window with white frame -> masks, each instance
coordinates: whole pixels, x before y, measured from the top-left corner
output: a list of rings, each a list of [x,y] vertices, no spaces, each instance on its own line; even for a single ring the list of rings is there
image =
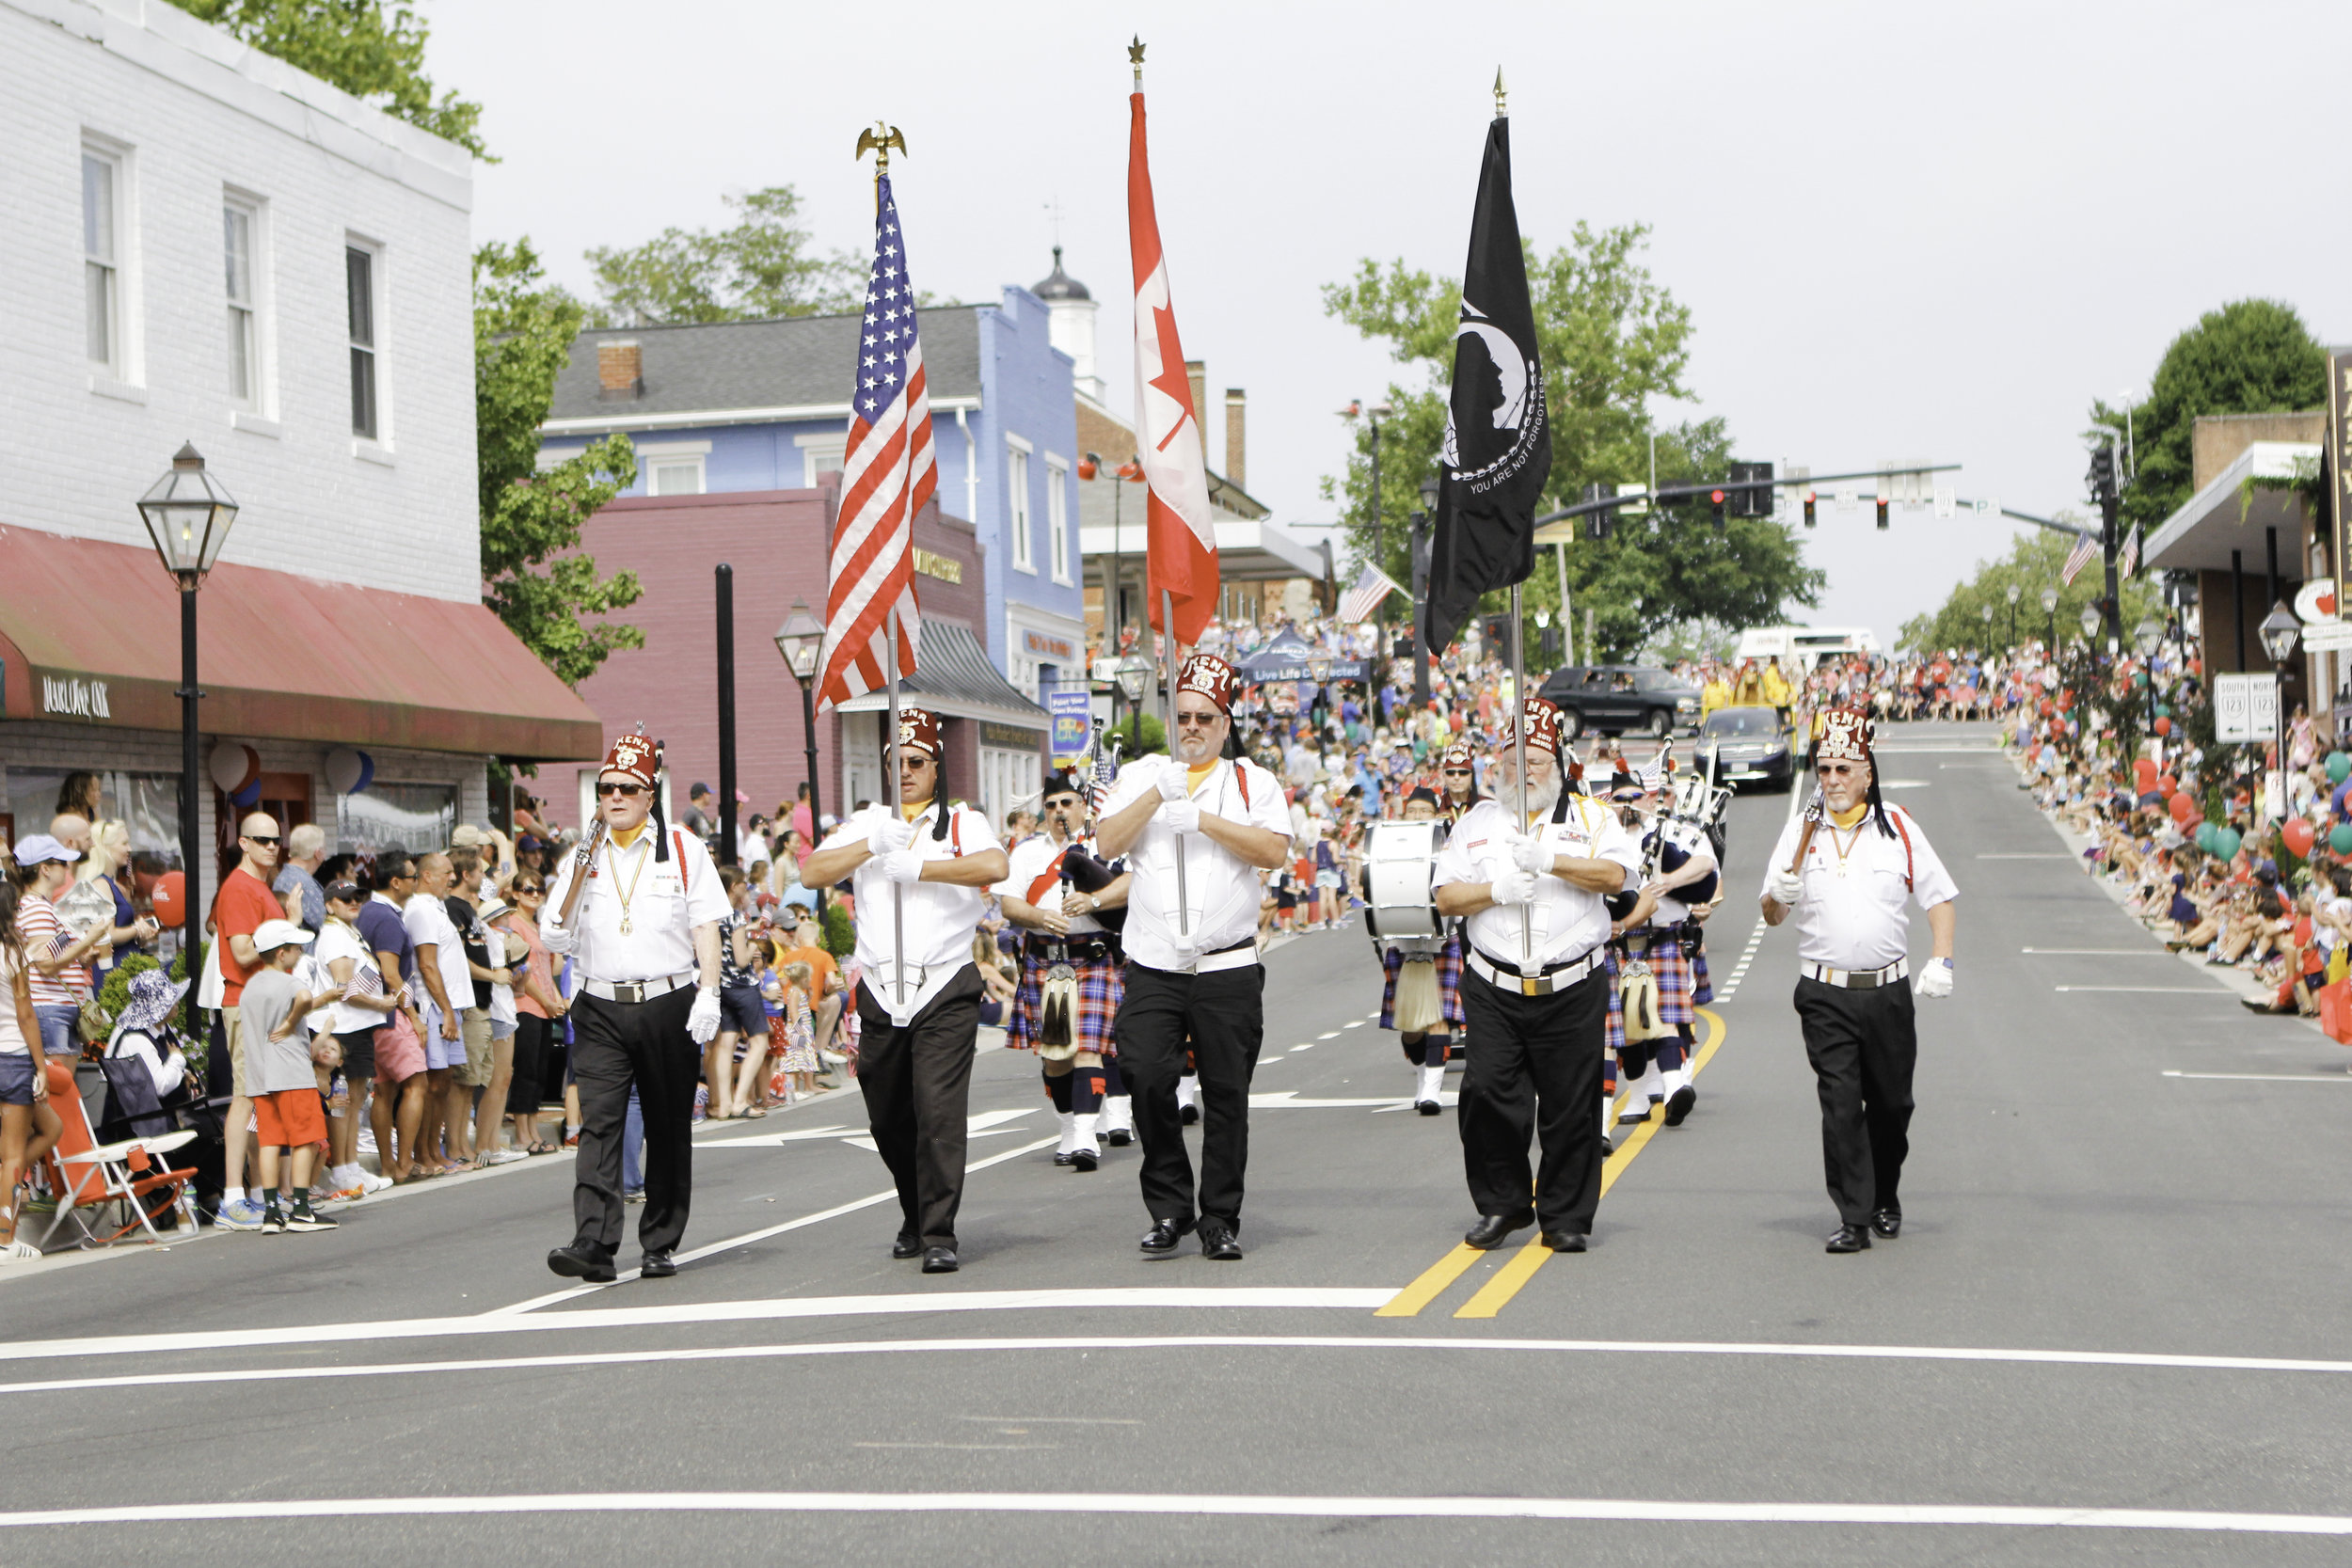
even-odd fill
[[[82,228],[85,254],[86,301],[86,352],[93,366],[118,375],[122,372],[123,302],[121,241],[122,159],[108,150],[86,144],[81,152],[82,198]]]
[[[249,412],[262,413],[264,404],[260,294],[262,222],[258,203],[230,196],[223,204],[223,247],[226,317],[227,388],[233,404]]]
[[[1012,547],[1012,563],[1016,569],[1034,574],[1035,569],[1030,524],[1029,451],[1025,443],[1008,443],[1009,503],[1007,525]]]
[[[700,455],[657,458],[647,463],[647,494],[657,497],[704,494],[705,489],[704,458]]]
[[[1048,473],[1047,503],[1049,569],[1053,581],[1065,585],[1072,582],[1067,498],[1069,468],[1067,461],[1048,455],[1046,459]]]
[[[347,243],[345,256],[352,430],[355,436],[371,441],[379,439],[379,318],[380,282],[377,252],[359,245]]]
[[[829,433],[821,436],[800,436],[793,437],[803,456],[803,485],[808,488],[817,488],[823,474],[844,472],[846,461],[846,436]]]

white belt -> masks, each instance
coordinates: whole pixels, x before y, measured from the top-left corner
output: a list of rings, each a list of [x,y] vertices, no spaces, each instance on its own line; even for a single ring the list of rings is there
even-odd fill
[[[1192,964],[1177,968],[1161,970],[1160,973],[1196,975],[1226,972],[1254,965],[1261,960],[1256,940],[1252,937],[1229,949],[1200,955]]]
[[[590,980],[582,982],[582,989],[591,995],[609,1001],[625,1004],[637,1004],[666,994],[694,982],[694,971],[687,970],[666,976],[633,982],[612,982]]]
[[[1803,962],[1800,967],[1801,976],[1843,989],[1867,990],[1896,984],[1909,976],[1907,958],[1878,970],[1867,971],[1839,970],[1818,962]]]
[[[1580,958],[1532,974],[1499,966],[1472,945],[1466,950],[1465,959],[1473,973],[1498,988],[1526,996],[1549,995],[1580,981],[1602,964],[1603,949],[1597,947]]]

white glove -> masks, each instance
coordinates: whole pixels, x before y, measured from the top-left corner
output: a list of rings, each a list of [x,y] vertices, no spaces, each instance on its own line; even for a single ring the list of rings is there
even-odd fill
[[[1536,879],[1534,873],[1514,870],[1496,879],[1490,885],[1490,897],[1497,906],[1523,905],[1531,901],[1535,893]]]
[[[898,884],[912,884],[919,879],[925,858],[912,847],[902,847],[881,857],[880,863],[883,874],[889,881]]]
[[[719,1032],[721,1010],[719,994],[715,989],[699,989],[689,1015],[687,1027],[691,1038],[698,1045],[707,1044]]]
[[[569,928],[549,921],[541,927],[541,942],[550,954],[564,956],[574,952],[577,941],[576,934]]]
[[[886,856],[904,848],[912,842],[914,831],[910,824],[886,808],[876,813],[868,837],[869,851],[876,857]]]
[[[1162,822],[1173,832],[1180,833],[1197,833],[1200,830],[1201,812],[1197,802],[1187,798],[1167,800],[1159,809],[1158,815]]]
[[[1769,876],[1766,887],[1767,895],[1783,906],[1792,907],[1800,900],[1803,891],[1803,879],[1801,874],[1785,867],[1775,867]]]
[[[1915,982],[1915,993],[1922,998],[1936,999],[1947,998],[1952,994],[1954,984],[1954,970],[1951,958],[1931,958],[1917,975]]]
[[[1172,935],[1171,940],[1175,953],[1177,965],[1180,970],[1189,970],[1198,962],[1201,955],[1201,950],[1197,941],[1186,935]]]
[[[1515,834],[1510,838],[1509,850],[1511,862],[1518,870],[1530,873],[1548,873],[1553,868],[1556,856],[1534,835]]]
[[[1189,795],[1189,783],[1187,769],[1170,760],[1163,766],[1154,781],[1162,800],[1171,802],[1186,800]]]

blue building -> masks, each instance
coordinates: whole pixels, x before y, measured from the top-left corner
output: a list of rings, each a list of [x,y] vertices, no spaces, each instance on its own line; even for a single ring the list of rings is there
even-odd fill
[[[941,511],[974,523],[984,563],[987,655],[1010,683],[1036,702],[1057,685],[1084,679],[1086,627],[1078,520],[1077,443],[1073,356],[1052,342],[1048,304],[1031,290],[1007,286],[998,304],[930,308],[918,316],[932,418]],[[542,430],[543,454],[556,461],[606,433],[627,433],[641,459],[634,497],[808,489],[842,465],[858,351],[859,316],[840,315],[583,331],[576,342]]]

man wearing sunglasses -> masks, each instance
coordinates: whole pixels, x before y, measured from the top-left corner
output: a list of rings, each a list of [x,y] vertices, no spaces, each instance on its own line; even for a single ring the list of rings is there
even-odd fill
[[[246,1042],[240,1024],[240,1009],[245,983],[268,965],[253,939],[264,922],[282,919],[283,908],[271,887],[280,847],[279,827],[269,815],[254,812],[239,823],[240,863],[224,879],[215,905],[215,938],[213,950],[222,982],[222,1020],[231,1065],[232,1097],[224,1127],[225,1187],[216,1220],[227,1228],[259,1230],[264,1206],[245,1196],[246,1158],[251,1106],[245,1058]]]
[[[965,1169],[970,1077],[985,984],[970,955],[989,886],[1007,878],[1009,862],[985,815],[943,798],[941,775],[944,754],[939,721],[926,709],[903,707],[896,744],[884,763],[898,768],[901,811],[881,801],[853,816],[811,854],[802,870],[804,884],[822,887],[851,878],[856,912],[857,1006],[861,1022],[859,1076],[874,1142],[896,1183],[903,1220],[891,1255],[902,1260],[920,1256],[924,1274],[953,1273],[960,1267],[955,1228]]]
[[[575,1025],[574,1069],[582,1117],[574,1196],[576,1239],[548,1255],[554,1274],[599,1283],[615,1279],[613,1258],[623,1234],[622,1141],[632,1085],[637,1091],[645,1138],[642,1278],[666,1277],[677,1272],[673,1254],[686,1228],[691,1197],[691,1119],[704,1045],[716,1035],[720,1019],[720,923],[731,910],[714,863],[701,838],[649,819],[660,773],[656,743],[640,734],[616,739],[597,778],[597,813],[607,833],[591,864],[583,853],[568,858],[548,891],[540,940],[552,954],[574,954],[580,983],[569,1011]],[[567,922],[562,919],[571,882],[584,872],[588,881]]]
[[[1130,857],[1126,988],[1114,1036],[1143,1152],[1140,1188],[1152,1226],[1139,1244],[1146,1259],[1172,1257],[1182,1237],[1198,1227],[1202,1255],[1214,1260],[1240,1260],[1238,1228],[1248,1149],[1248,1096],[1262,1043],[1263,971],[1256,945],[1262,872],[1286,861],[1294,828],[1279,779],[1247,758],[1225,760],[1236,679],[1232,666],[1213,655],[1194,654],[1183,665],[1176,687],[1173,758],[1141,757],[1120,773],[1097,834],[1097,849],[1105,858]],[[1198,1198],[1176,1098],[1189,1047],[1203,1103],[1202,1157]]]

